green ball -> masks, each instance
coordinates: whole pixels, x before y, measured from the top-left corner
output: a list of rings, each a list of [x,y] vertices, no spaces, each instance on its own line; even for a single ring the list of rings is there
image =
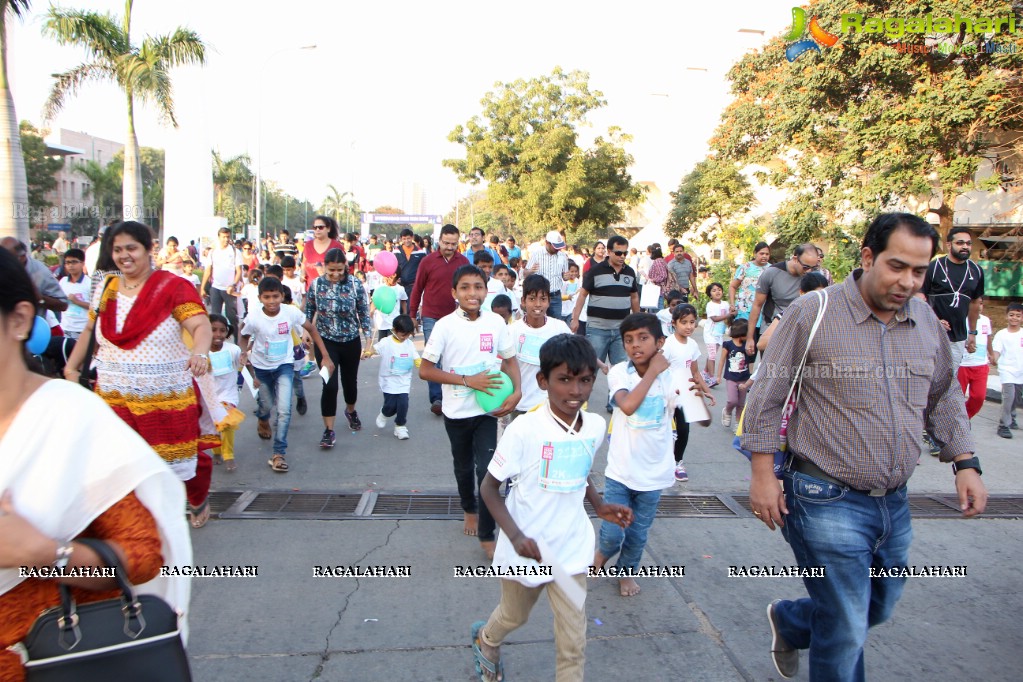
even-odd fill
[[[375,308],[385,315],[391,314],[395,307],[397,300],[395,291],[389,286],[380,286],[374,290],[373,297],[373,301]]]
[[[493,396],[481,391],[475,391],[475,395],[477,403],[485,412],[489,413],[499,408],[502,404],[513,392],[513,386],[510,378],[503,372],[498,372],[502,383],[499,387],[490,389],[493,394]]]

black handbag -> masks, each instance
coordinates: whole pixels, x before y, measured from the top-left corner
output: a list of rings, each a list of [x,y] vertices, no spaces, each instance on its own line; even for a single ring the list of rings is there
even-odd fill
[[[122,597],[76,606],[68,586],[60,584],[61,605],[47,610],[38,617],[24,640],[15,647],[21,651],[27,682],[84,682],[118,680],[144,680],[148,682],[191,682],[190,669],[178,626],[178,615],[171,606],[156,595],[136,595],[117,556],[107,544],[96,539],[80,539],[75,541],[93,549],[106,565],[113,568]]]
[[[96,333],[95,324],[98,324],[99,307],[95,309],[96,320],[87,345],[86,355],[83,361],[79,378],[79,384],[91,391],[94,389],[97,378],[97,372],[92,366],[96,350]],[[103,296],[112,278],[108,277],[104,283],[103,291],[99,300],[102,301]]]

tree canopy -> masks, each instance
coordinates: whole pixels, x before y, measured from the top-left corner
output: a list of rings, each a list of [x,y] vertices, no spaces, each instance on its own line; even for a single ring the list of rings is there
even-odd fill
[[[757,200],[748,180],[739,171],[735,162],[711,156],[697,163],[693,170],[683,178],[678,189],[671,193],[672,207],[665,225],[666,232],[672,236],[680,237],[688,232],[693,233],[699,241],[708,242],[714,241],[726,221],[732,217],[746,212]],[[718,220],[703,230],[701,225],[713,217]]]
[[[20,126],[21,149],[23,153],[28,192],[28,201],[30,209],[34,212],[52,205],[46,198],[46,193],[56,188],[57,184],[55,174],[63,165],[62,159],[47,155],[45,142],[37,129],[27,121],[21,121]]]
[[[587,114],[607,104],[601,92],[590,89],[588,73],[580,71],[567,72],[558,67],[549,76],[498,84],[482,98],[483,113],[454,128],[448,139],[465,147],[466,158],[444,160],[444,165],[452,169],[461,181],[475,185],[486,181],[489,201],[494,208],[510,214],[526,236],[535,239],[551,228],[565,229],[572,241],[596,232],[606,232],[607,226],[624,220],[625,210],[641,201],[644,192],[627,171],[633,160],[623,147],[631,138],[615,126],[595,138],[591,146],[584,149],[579,144],[579,128],[586,124]]]
[[[859,11],[869,17],[950,17],[968,8],[970,17],[1019,16],[1023,2],[1000,0],[975,0],[967,5],[951,0],[939,0],[923,5],[915,0],[821,0],[809,3],[808,15],[817,15],[820,26],[841,38],[835,46],[807,52],[792,62],[786,61],[786,39],[777,35],[763,49],[749,52],[729,71],[734,98],[710,145],[724,160],[766,167],[760,178],[790,193],[776,224],[792,242],[817,236],[822,225],[856,221],[914,199],[938,216],[943,231],[951,227],[956,197],[975,188],[991,188],[974,180],[982,160],[1003,158],[1012,151],[997,132],[1019,129],[1023,119],[1018,99],[1023,52],[1023,36],[1000,33],[923,34],[882,27],[882,32],[842,32],[841,15]],[[1015,51],[987,51],[990,43],[1015,46]]]

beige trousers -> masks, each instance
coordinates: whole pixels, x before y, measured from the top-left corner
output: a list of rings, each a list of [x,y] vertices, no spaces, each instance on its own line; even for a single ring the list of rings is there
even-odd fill
[[[480,633],[481,639],[490,646],[500,646],[511,632],[525,624],[531,611],[542,591],[546,589],[554,617],[556,656],[556,682],[579,682],[583,681],[587,624],[585,610],[577,610],[561,589],[552,581],[536,587],[527,587],[513,580],[501,579],[502,599]],[[586,588],[586,576],[582,574],[572,577],[581,587]]]

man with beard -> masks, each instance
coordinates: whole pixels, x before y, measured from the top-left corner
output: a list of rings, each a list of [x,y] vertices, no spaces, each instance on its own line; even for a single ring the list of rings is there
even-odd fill
[[[945,329],[952,347],[954,370],[958,369],[964,354],[974,352],[976,347],[977,324],[981,300],[984,294],[984,276],[979,266],[970,260],[973,239],[967,227],[954,227],[948,233],[946,239],[947,255],[932,262],[927,272],[922,291]]]

